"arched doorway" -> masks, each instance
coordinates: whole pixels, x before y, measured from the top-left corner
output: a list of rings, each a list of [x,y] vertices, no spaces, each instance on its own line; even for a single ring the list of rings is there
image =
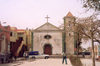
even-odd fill
[[[44,54],[48,54],[51,55],[52,53],[52,46],[49,44],[45,44],[44,47]]]

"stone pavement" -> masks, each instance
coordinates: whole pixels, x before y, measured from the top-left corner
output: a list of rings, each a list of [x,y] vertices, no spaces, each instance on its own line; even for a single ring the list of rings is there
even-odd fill
[[[23,64],[18,66],[34,66],[32,65],[37,66],[72,66],[70,61],[69,60],[68,58],[67,61],[68,64],[64,64],[66,63],[62,64],[62,59],[55,59],[49,58],[51,59],[36,59],[35,61],[31,62],[26,62]]]
[[[7,64],[1,64],[0,66],[72,66],[70,60],[68,58],[67,61],[68,64],[64,64],[66,63],[62,64],[62,59],[60,58],[56,59],[58,58],[52,59],[54,58],[50,58],[48,59],[42,59],[30,60],[22,61],[18,61],[13,63]]]
[[[92,66],[92,59],[81,59],[81,60],[83,64],[83,66]],[[96,61],[95,65],[96,63],[96,66],[100,66],[100,62]]]

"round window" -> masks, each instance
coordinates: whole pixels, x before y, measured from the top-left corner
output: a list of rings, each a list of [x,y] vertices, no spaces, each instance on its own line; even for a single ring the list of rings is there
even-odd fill
[[[50,39],[52,37],[49,35],[45,35],[44,38],[46,39]]]

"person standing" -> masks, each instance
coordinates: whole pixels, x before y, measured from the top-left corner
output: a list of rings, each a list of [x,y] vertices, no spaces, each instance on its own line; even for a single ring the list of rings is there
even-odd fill
[[[66,64],[67,64],[67,58],[65,53],[63,51],[63,56],[62,65],[64,63],[64,59]]]
[[[25,51],[23,55],[25,58],[26,59],[30,58],[29,57],[29,55],[28,51]]]

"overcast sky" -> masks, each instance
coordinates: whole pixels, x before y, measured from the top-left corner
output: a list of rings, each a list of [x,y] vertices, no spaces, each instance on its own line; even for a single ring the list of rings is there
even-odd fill
[[[75,16],[78,17],[85,16],[89,15],[84,13],[83,15],[84,9],[82,7],[82,2],[81,4],[80,0],[0,0],[0,19],[2,26],[3,24],[4,26],[3,22],[8,22],[5,25],[9,25],[13,27],[16,27],[22,29],[28,28],[32,29],[33,27],[33,29],[38,27],[43,24],[46,23],[46,19],[45,18],[47,14],[50,17],[49,22],[56,26],[58,26],[63,23],[63,17],[66,16],[69,11]]]

